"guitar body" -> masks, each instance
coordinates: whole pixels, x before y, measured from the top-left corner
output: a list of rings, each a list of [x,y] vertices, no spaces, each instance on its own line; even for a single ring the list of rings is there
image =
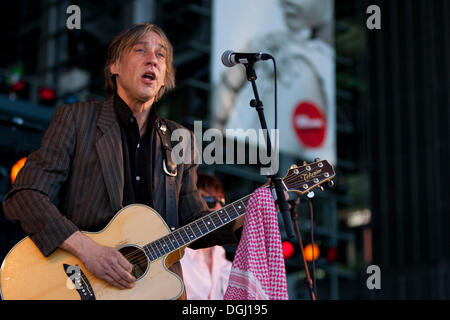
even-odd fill
[[[101,232],[82,232],[100,244],[116,248],[126,256],[140,254],[142,263],[140,276],[132,289],[119,289],[92,275],[77,257],[62,249],[58,249],[48,257],[44,257],[29,237],[24,238],[8,253],[0,269],[0,291],[3,299],[40,300],[78,300],[82,299],[113,300],[127,299],[131,300],[146,299],[180,299],[183,295],[184,287],[181,279],[174,273],[167,269],[184,255],[184,247],[150,262],[140,248],[152,241],[166,235],[170,232],[168,227],[155,210],[143,205],[130,205],[118,212],[107,226]],[[77,286],[74,269],[80,270],[78,275],[82,275],[81,283]]]

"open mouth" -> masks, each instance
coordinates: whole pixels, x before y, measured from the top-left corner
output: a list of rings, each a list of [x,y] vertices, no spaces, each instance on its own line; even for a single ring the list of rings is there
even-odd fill
[[[144,79],[150,81],[152,81],[156,79],[156,77],[155,73],[151,72],[149,72],[142,75],[143,80]]]

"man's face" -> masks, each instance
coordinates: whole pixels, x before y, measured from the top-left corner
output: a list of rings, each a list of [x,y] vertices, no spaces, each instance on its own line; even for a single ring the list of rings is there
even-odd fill
[[[160,89],[164,85],[166,70],[166,61],[167,53],[162,40],[155,32],[149,32],[140,38],[138,42],[130,48],[124,50],[123,56],[111,66],[111,73],[116,75],[117,91],[122,98],[127,98],[133,101],[143,102],[154,101]]]
[[[282,11],[284,15],[285,21],[289,29],[293,32],[298,32],[302,29],[306,27],[314,27],[317,22],[321,20],[325,10],[330,4],[331,2],[328,0],[280,0],[280,4]]]

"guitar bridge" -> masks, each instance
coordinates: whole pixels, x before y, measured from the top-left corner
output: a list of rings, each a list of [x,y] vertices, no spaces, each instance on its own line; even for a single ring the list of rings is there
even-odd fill
[[[75,288],[80,296],[81,300],[96,300],[95,295],[91,286],[87,278],[81,269],[78,265],[70,265],[64,264],[63,266],[66,274],[71,281],[73,286],[68,285],[68,289],[73,289]]]

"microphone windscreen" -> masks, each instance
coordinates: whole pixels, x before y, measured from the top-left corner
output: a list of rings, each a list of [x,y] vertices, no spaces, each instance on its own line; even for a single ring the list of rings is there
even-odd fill
[[[233,67],[235,64],[232,60],[231,58],[234,53],[232,50],[226,50],[222,55],[221,59],[223,64],[228,67]]]

